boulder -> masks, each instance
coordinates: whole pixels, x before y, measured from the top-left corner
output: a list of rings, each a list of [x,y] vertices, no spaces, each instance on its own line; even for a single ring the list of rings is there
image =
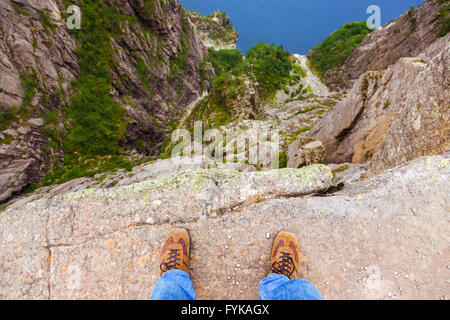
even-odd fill
[[[29,171],[33,171],[33,166],[37,160],[33,159],[17,159],[12,161],[3,168],[0,169],[0,202],[1,202],[9,198],[12,194],[21,190],[22,188],[30,183],[28,175],[30,174]]]
[[[333,176],[333,182],[335,185],[344,184],[344,187],[356,183],[360,183],[366,176],[368,170],[370,166],[370,162],[359,164],[346,163],[340,164],[326,164],[332,170]]]
[[[310,165],[319,163],[323,163],[325,154],[325,149],[322,142],[320,141],[305,137],[299,136],[296,141],[292,143],[289,147],[288,154],[288,168],[299,168]]]
[[[0,140],[0,202],[7,200],[14,194],[19,192],[25,187],[33,184],[39,181],[45,174],[49,157],[43,150],[43,146],[48,145],[48,140],[46,136],[42,134],[39,127],[31,126],[20,126],[14,125],[3,132],[4,140]]]
[[[30,194],[18,195],[13,198],[4,205],[9,209],[18,208],[37,199],[48,199],[61,194],[81,191],[89,189],[96,190],[110,188],[116,186],[128,186],[133,184],[151,180],[156,180],[178,175],[186,171],[197,168],[230,170],[238,172],[255,172],[256,168],[252,165],[241,163],[224,163],[215,159],[211,159],[205,156],[195,156],[191,157],[176,157],[152,161],[135,167],[130,171],[123,169],[113,173],[106,173],[98,174],[91,178],[86,177],[72,180],[58,185],[52,185],[39,188]],[[29,185],[31,182],[24,179],[25,175],[10,174],[18,170],[14,170],[14,166],[9,166],[4,169],[0,169],[0,179],[2,179],[2,172],[5,172],[3,177],[4,185],[9,185],[4,194],[9,195],[1,200],[6,200],[15,192],[19,191],[18,185]],[[11,183],[12,178],[19,179],[14,185],[15,189]],[[7,177],[10,180],[6,181]]]

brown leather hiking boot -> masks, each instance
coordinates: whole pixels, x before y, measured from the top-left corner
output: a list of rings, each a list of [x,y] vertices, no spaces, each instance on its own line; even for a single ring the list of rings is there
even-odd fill
[[[170,232],[165,241],[160,255],[160,262],[161,276],[169,270],[174,269],[184,270],[182,271],[188,272],[189,261],[190,253],[190,239],[188,231],[185,229],[175,229]]]
[[[271,253],[271,266],[270,273],[282,274],[286,275],[290,280],[300,277],[300,268],[301,256],[298,242],[294,234],[287,232],[282,231],[278,234],[275,239],[273,245]]]

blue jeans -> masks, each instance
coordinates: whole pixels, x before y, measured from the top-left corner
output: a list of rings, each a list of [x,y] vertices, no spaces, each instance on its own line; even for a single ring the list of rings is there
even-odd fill
[[[308,281],[301,279],[290,280],[286,276],[277,274],[269,274],[269,276],[261,281],[259,285],[259,296],[261,300],[323,300],[323,298],[317,289]],[[196,300],[196,297],[193,285],[188,274],[182,270],[172,269],[163,274],[155,286],[150,300]]]

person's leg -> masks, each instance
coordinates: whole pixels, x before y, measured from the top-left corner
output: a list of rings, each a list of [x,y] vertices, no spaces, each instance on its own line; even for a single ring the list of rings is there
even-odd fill
[[[187,230],[183,229],[175,229],[170,232],[165,241],[161,251],[160,262],[160,267],[161,271],[160,278],[153,290],[151,300],[196,300],[196,297],[192,282],[189,277],[188,270],[190,251],[190,238]]]
[[[276,237],[274,241],[271,253],[271,267],[269,276],[260,282],[259,287],[259,295],[261,300],[323,300],[323,298],[317,289],[309,282],[299,278],[300,274],[300,252],[298,242],[294,234],[286,232],[280,232]]]
[[[323,300],[323,298],[314,285],[307,281],[299,278],[291,280],[286,276],[282,274],[276,274],[272,273],[266,278],[261,281],[259,285],[259,296],[261,300]]]
[[[193,285],[188,274],[181,270],[174,269],[166,272],[162,275],[157,283],[154,288],[152,293],[151,300],[196,300],[196,297]]]

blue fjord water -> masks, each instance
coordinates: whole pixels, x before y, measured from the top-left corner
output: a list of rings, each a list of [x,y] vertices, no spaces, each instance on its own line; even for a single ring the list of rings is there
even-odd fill
[[[384,25],[389,21],[399,16],[411,7],[420,5],[424,0],[178,0],[187,10],[193,10],[202,14],[207,15],[219,9],[227,13],[231,18],[233,23],[239,34],[238,48],[244,54],[258,42],[261,41],[278,45],[283,45],[285,49],[293,53],[305,54],[314,46],[318,44],[330,34],[339,28],[344,23],[355,21],[365,21],[370,16],[366,12],[369,5],[378,5],[381,10],[381,24]]]

